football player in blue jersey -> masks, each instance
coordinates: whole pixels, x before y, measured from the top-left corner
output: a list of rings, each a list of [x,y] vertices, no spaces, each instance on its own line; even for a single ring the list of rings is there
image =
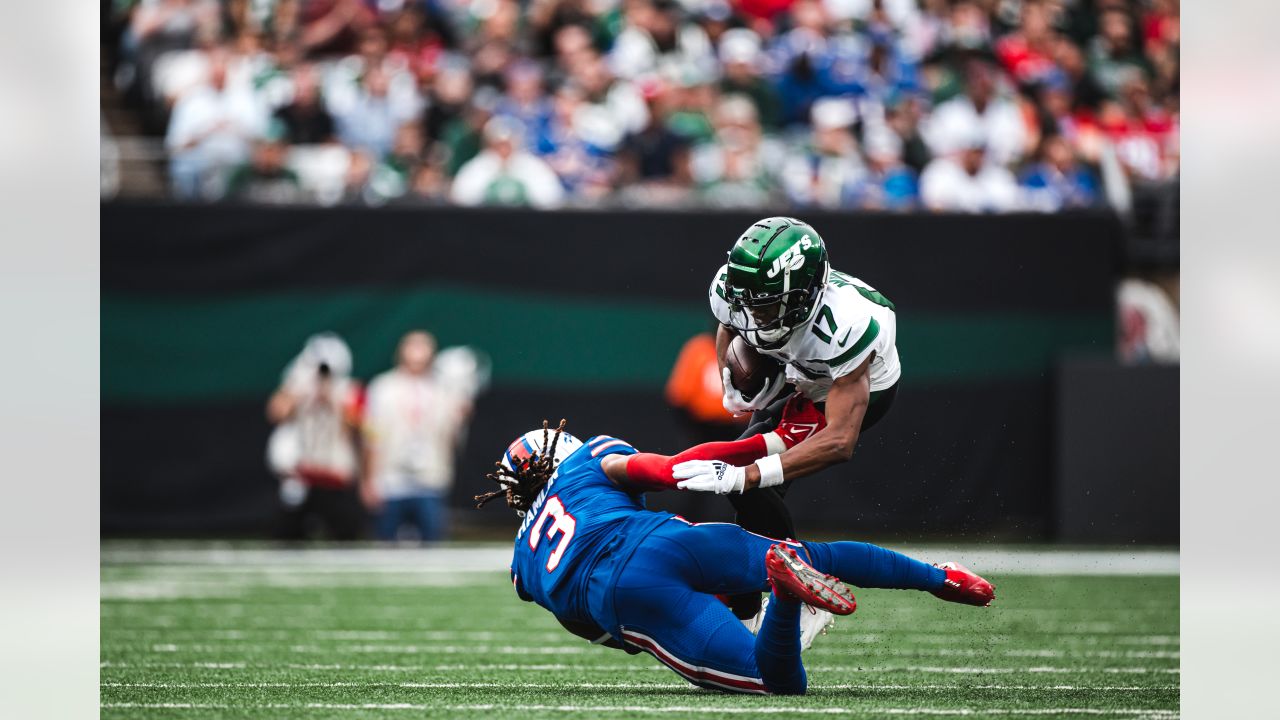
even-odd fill
[[[696,686],[742,693],[801,694],[808,685],[802,662],[799,621],[802,603],[846,616],[857,606],[849,586],[924,590],[949,601],[985,607],[995,598],[992,584],[957,564],[929,565],[888,549],[860,542],[818,543],[774,540],[726,523],[691,523],[676,515],[645,510],[643,493],[666,488],[693,489],[701,476],[761,459],[796,442],[791,430],[818,415],[811,403],[796,402],[773,431],[733,441],[698,445],[673,457],[639,452],[624,440],[602,435],[582,441],[559,428],[530,431],[512,442],[491,477],[501,488],[476,497],[477,508],[500,496],[524,519],[515,538],[511,577],[517,595],[550,611],[569,630],[596,643],[636,653],[646,651]],[[770,590],[774,595],[754,636],[716,595]]]

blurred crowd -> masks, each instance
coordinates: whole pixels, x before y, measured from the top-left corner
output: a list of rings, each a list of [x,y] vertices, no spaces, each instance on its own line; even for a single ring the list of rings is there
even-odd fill
[[[964,211],[1055,210],[1108,204],[1133,183],[1173,178],[1179,166],[1179,4],[1168,0],[115,0],[108,43],[113,83],[164,143],[172,193],[182,199],[379,204],[392,202],[602,207],[799,207]]]
[[[384,541],[407,539],[434,541],[448,538],[448,495],[454,484],[456,456],[465,439],[475,398],[488,385],[488,360],[467,346],[438,350],[434,336],[417,329],[401,337],[390,369],[374,377],[366,387],[352,375],[353,356],[346,342],[333,332],[310,336],[299,354],[285,368],[280,386],[267,402],[266,413],[274,428],[268,443],[267,462],[279,481],[280,518],[276,535],[282,539],[297,540],[313,538],[353,540],[371,536]]]

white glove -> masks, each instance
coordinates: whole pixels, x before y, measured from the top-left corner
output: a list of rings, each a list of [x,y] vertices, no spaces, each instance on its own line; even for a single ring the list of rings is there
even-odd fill
[[[727,366],[722,369],[722,383],[723,389],[722,404],[725,410],[735,415],[746,413],[751,411],[750,405],[744,398],[741,393],[732,383],[731,372]]]
[[[785,373],[780,373],[766,382],[762,388],[751,401],[745,399],[740,391],[733,385],[729,368],[725,366],[722,370],[722,383],[724,391],[722,399],[722,404],[726,411],[736,415],[763,409],[775,400],[786,384]]]
[[[745,469],[716,460],[689,460],[675,465],[673,469],[673,478],[679,480],[677,487],[683,490],[710,492],[717,494],[743,493],[745,485]]]
[[[750,402],[750,404],[753,410],[761,410],[767,407],[771,404],[780,396],[786,385],[785,371],[781,371],[768,381]]]

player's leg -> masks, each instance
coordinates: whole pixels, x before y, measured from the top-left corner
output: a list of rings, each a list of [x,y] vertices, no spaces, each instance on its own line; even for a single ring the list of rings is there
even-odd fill
[[[735,523],[748,531],[773,538],[794,538],[796,533],[791,515],[783,500],[784,493],[779,493],[776,488],[752,489],[742,494],[731,494],[728,498],[735,511]],[[780,397],[767,407],[752,414],[751,421],[739,439],[774,430],[780,421],[787,401],[793,392],[792,388],[786,388]],[[744,619],[756,616],[761,609],[762,597],[757,591],[728,597],[730,606],[737,617]]]
[[[924,590],[946,601],[979,606],[989,605],[994,598],[994,585],[955,562],[931,565],[894,551],[868,543],[852,541],[840,541],[828,543],[803,542],[809,561],[818,570],[860,587]]]
[[[694,558],[699,572],[688,580],[694,589],[709,593],[728,594],[759,592],[767,588],[768,576],[765,560],[769,548],[780,540],[760,536],[728,523],[672,523],[657,530],[654,534],[668,537],[685,548]],[[869,588],[913,589],[936,592],[945,590],[948,571],[883,547],[857,541],[840,541],[831,543],[787,542],[814,568],[855,586]]]
[[[807,682],[800,656],[799,603],[791,598],[773,601],[758,635],[753,636],[717,598],[691,588],[689,579],[701,576],[701,563],[676,535],[653,533],[627,563],[614,588],[613,602],[622,637],[630,644],[643,649],[690,682],[701,687],[744,693],[803,694]]]

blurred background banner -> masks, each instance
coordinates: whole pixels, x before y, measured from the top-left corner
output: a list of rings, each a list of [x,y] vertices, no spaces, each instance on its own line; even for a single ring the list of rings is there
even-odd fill
[[[487,522],[506,529],[506,516],[460,511],[486,483],[483,476],[511,438],[546,419],[568,418],[572,432],[624,436],[642,449],[671,454],[699,440],[663,398],[663,388],[685,341],[714,327],[705,296],[728,243],[758,212],[559,212],[425,208],[276,208],[260,206],[187,206],[116,202],[102,206],[102,531],[104,535],[263,535],[272,525],[278,487],[263,459],[270,428],[262,406],[303,341],[317,332],[334,331],[351,346],[353,377],[366,381],[391,364],[402,332],[419,326],[431,330],[441,347],[468,345],[492,361],[492,387],[476,400],[470,432],[462,443],[450,505],[461,533]],[[853,462],[797,485],[790,504],[800,526],[814,531],[1041,540],[1067,535],[1076,540],[1176,540],[1177,512],[1133,537],[1124,513],[1097,502],[1065,532],[1060,514],[1075,503],[1053,489],[1070,472],[1108,482],[1100,467],[1124,467],[1131,500],[1170,492],[1176,509],[1177,463],[1113,462],[1086,438],[1108,435],[1115,446],[1175,458],[1177,423],[1134,423],[1132,414],[1108,412],[1106,393],[1074,412],[1066,401],[1079,391],[1124,387],[1141,412],[1177,412],[1176,384],[1135,382],[1152,368],[1121,368],[1116,362],[1115,287],[1134,235],[1109,211],[1043,215],[905,215],[807,212],[828,241],[834,267],[869,282],[897,303],[904,381],[894,413],[864,437]],[[706,519],[726,519],[729,505],[711,498],[670,495],[651,503]],[[1075,361],[1094,363],[1092,374],[1069,371]]]

